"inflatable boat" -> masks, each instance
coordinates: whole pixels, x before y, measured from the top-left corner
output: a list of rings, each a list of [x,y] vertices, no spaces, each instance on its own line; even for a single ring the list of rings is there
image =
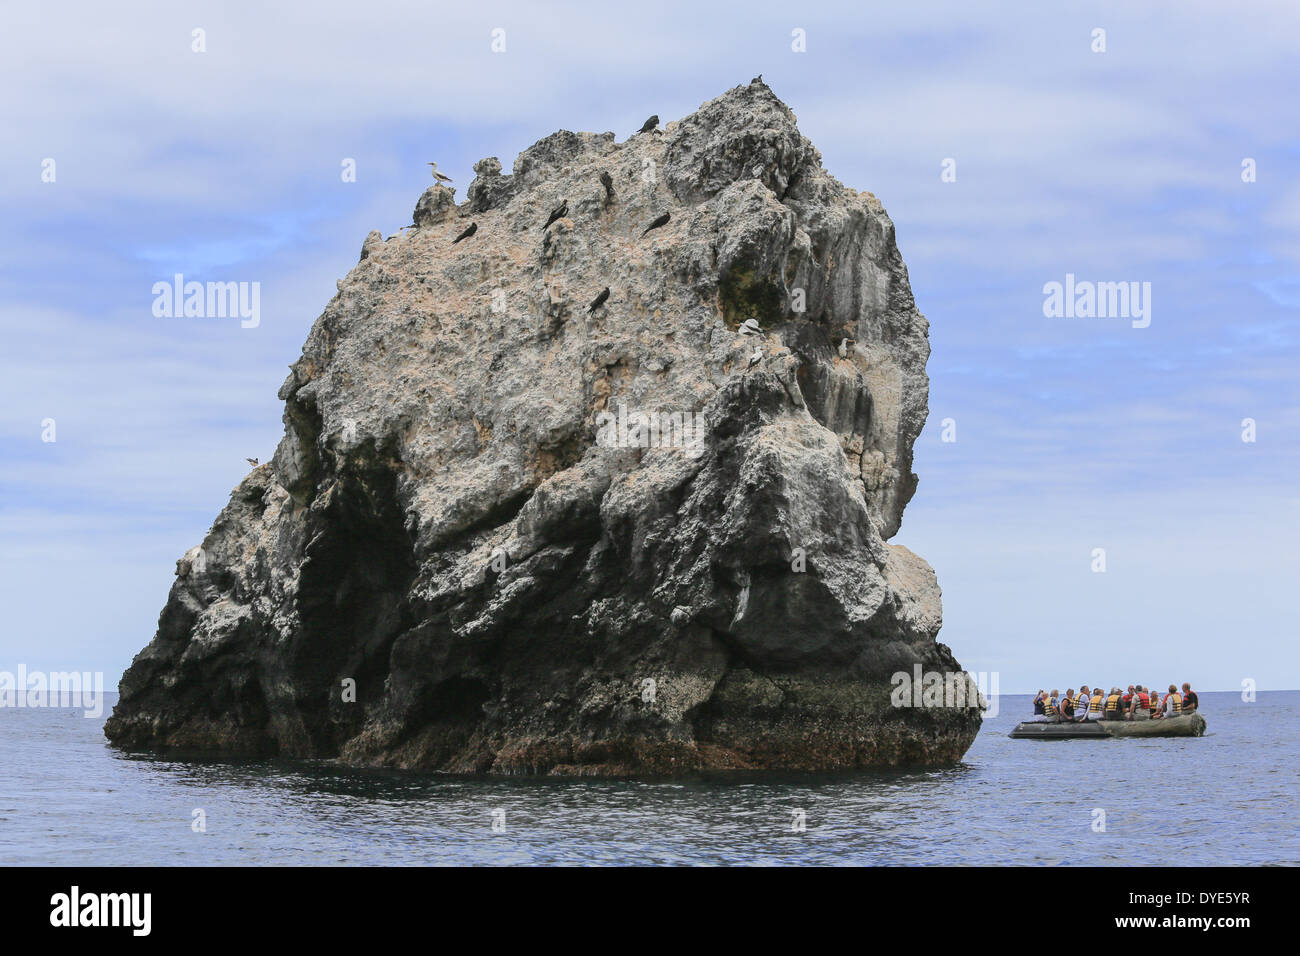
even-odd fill
[[[1024,739],[1071,739],[1125,737],[1198,737],[1204,735],[1206,728],[1206,719],[1199,712],[1167,718],[1125,721],[1050,722],[1043,720],[1020,722],[1009,735],[1013,738]]]

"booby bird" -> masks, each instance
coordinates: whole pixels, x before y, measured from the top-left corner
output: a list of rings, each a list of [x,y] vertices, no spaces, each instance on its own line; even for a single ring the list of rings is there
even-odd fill
[[[257,467],[259,464],[259,460],[256,458],[248,458],[244,459],[253,467]]]
[[[645,236],[648,232],[666,225],[670,220],[671,216],[669,212],[665,212],[650,223],[647,228],[643,231],[642,236]]]
[[[454,181],[437,170],[437,162],[430,162],[428,163],[432,168],[431,172],[434,179],[441,183],[450,183]]]
[[[562,200],[561,204],[552,210],[543,228],[543,232],[554,222],[568,214],[568,207],[567,200]]]
[[[838,354],[840,358],[847,358],[848,350],[848,338],[843,338],[838,348]]]
[[[761,334],[761,328],[756,319],[750,318],[740,325],[739,330],[742,335],[754,335]]]
[[[612,177],[607,171],[602,170],[600,176],[600,180],[605,190],[605,196],[606,202],[612,201],[614,197],[614,189]]]
[[[589,314],[594,313],[595,310],[606,302],[610,294],[610,288],[606,287],[591,303],[588,310]]]
[[[659,122],[659,118],[656,114],[649,117],[635,135],[642,134],[649,132],[656,131]]]
[[[762,361],[763,357],[763,351],[761,346],[757,346],[751,356],[745,372],[750,371]]]
[[[458,243],[464,239],[468,238],[475,234],[477,230],[477,223],[470,223],[472,224],[453,240],[452,244]]]

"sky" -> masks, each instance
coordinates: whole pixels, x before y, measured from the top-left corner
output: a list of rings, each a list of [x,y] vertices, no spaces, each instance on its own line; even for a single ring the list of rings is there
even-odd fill
[[[1299,688],[1300,376],[1300,8],[1292,2],[875,3],[439,4],[323,0],[306,7],[243,2],[7,5],[0,34],[0,329],[0,669],[102,671],[111,685],[153,634],[180,556],[200,541],[253,458],[269,459],[283,431],[277,388],[371,228],[389,235],[408,222],[435,158],[463,194],[477,159],[497,155],[507,170],[520,150],[559,128],[631,134],[651,112],[670,122],[761,72],[842,183],[876,193],[893,219],[918,306],[930,321],[931,418],[915,449],[920,485],[896,538],[933,564],[944,592],[944,640],[969,671],[995,675],[1003,694],[1091,683],[1182,683],[1207,690]],[[188,279],[261,283],[261,323],[154,316],[152,286],[179,273]],[[1046,316],[1044,287],[1067,277],[1150,288],[1149,326],[1120,317]]]

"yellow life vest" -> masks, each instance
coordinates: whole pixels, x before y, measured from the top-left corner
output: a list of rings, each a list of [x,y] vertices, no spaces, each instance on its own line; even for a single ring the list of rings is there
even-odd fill
[[[1117,694],[1112,694],[1106,698],[1105,707],[1106,713],[1118,713],[1121,706],[1121,695]]]
[[[1045,716],[1055,716],[1058,714],[1056,699],[1049,696],[1043,699],[1044,709]]]
[[[1176,716],[1181,714],[1182,710],[1182,695],[1177,692],[1172,692],[1167,696],[1167,700],[1172,700],[1173,704],[1173,715]]]
[[[1097,714],[1101,712],[1104,699],[1102,695],[1098,693],[1091,698],[1088,709],[1090,714]]]

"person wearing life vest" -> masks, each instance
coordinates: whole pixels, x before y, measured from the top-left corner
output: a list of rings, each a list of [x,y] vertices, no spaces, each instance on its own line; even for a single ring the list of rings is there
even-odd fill
[[[1133,685],[1129,685],[1127,691],[1123,696],[1122,703],[1123,716],[1127,719],[1131,718],[1131,711],[1134,689]]]
[[[1134,686],[1134,692],[1130,706],[1129,719],[1134,720],[1142,720],[1149,719],[1150,715],[1149,695],[1142,685],[1138,684]]]
[[[1199,701],[1197,696],[1191,688],[1189,683],[1185,682],[1182,686],[1182,709],[1183,713],[1195,712],[1199,706]]]
[[[1122,707],[1123,705],[1122,695],[1118,687],[1113,687],[1105,702],[1104,719],[1109,720],[1123,720],[1123,715]]]
[[[1163,716],[1167,718],[1180,716],[1183,711],[1183,697],[1178,691],[1176,685],[1171,684],[1168,691],[1163,701]]]
[[[1135,685],[1136,692],[1134,710],[1134,719],[1149,719],[1150,715],[1149,690],[1144,685]]]
[[[1097,721],[1103,719],[1103,710],[1105,702],[1105,697],[1099,685],[1092,693],[1085,719],[1089,721]]]
[[[1040,689],[1033,702],[1033,711],[1035,715],[1041,716],[1045,714],[1044,701],[1046,695],[1045,691]]]
[[[1154,719],[1161,711],[1161,704],[1159,692],[1155,690],[1154,685],[1149,685],[1148,689],[1149,693],[1149,701],[1150,711],[1149,716]]]
[[[1060,712],[1058,702],[1058,691],[1054,688],[1049,697],[1044,698],[1043,702],[1044,710],[1044,715],[1049,722],[1060,722]]]
[[[1086,684],[1081,686],[1076,702],[1074,721],[1078,722],[1082,722],[1087,720],[1090,701],[1090,692],[1089,688]]]
[[[1073,722],[1075,713],[1075,701],[1073,688],[1068,688],[1065,696],[1061,699],[1060,704],[1061,717],[1063,721]]]

